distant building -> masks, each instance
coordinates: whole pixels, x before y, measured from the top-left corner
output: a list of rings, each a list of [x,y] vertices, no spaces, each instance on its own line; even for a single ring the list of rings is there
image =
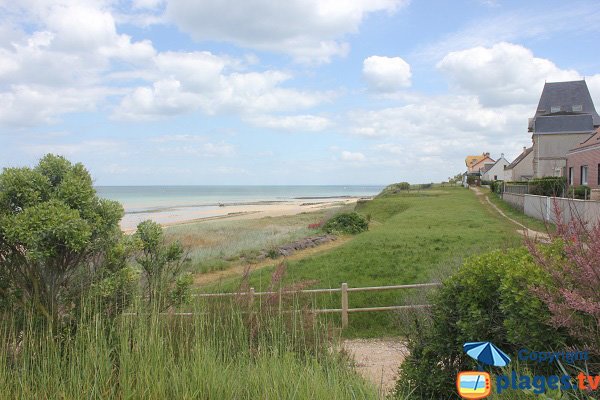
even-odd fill
[[[591,188],[600,188],[600,128],[593,135],[570,150],[567,154],[567,174],[568,184],[571,186],[587,185]]]
[[[486,168],[482,175],[482,180],[485,181],[502,180],[506,180],[505,167],[511,164],[505,159],[504,154],[501,154],[501,157],[494,163],[490,165],[486,164]]]
[[[537,178],[545,176],[566,176],[567,152],[586,140],[600,124],[600,117],[596,111],[585,80],[580,81],[559,82],[545,83],[535,115],[529,122],[529,130],[532,134],[533,144],[533,176]]]
[[[532,179],[533,175],[533,146],[528,148],[523,146],[523,151],[512,163],[508,164],[505,168],[505,181],[524,181]]]
[[[485,153],[485,151],[482,155],[474,156],[467,156],[465,159],[465,163],[467,167],[467,172],[471,173],[476,172],[480,172],[483,170],[486,163],[492,164],[496,162],[489,157],[491,153]]]

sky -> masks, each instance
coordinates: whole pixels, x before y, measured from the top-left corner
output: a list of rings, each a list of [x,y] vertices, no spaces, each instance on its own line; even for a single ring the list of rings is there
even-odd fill
[[[73,0],[0,0],[0,167],[33,166],[45,153],[55,153],[86,165],[98,185],[200,185],[371,184],[439,182],[465,170],[464,156],[489,152],[494,159],[503,154],[511,162],[531,141],[526,121],[534,112],[545,81],[586,80],[596,107],[600,107],[600,5],[599,1],[389,0]]]

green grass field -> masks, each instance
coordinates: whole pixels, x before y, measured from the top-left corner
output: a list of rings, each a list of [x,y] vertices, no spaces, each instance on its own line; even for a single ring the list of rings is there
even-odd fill
[[[310,287],[337,288],[345,281],[352,287],[404,284],[439,281],[456,269],[465,257],[492,249],[513,247],[522,244],[522,238],[516,231],[517,226],[502,217],[487,204],[483,204],[473,192],[462,188],[447,187],[400,194],[381,196],[371,201],[357,205],[357,211],[371,218],[370,230],[355,237],[343,245],[330,251],[297,261],[288,263],[284,284],[289,284],[307,281],[319,281]],[[347,337],[372,337],[398,334],[398,317],[395,312],[350,314],[350,327],[344,332]],[[350,293],[350,307],[368,307],[425,302],[426,298],[422,291],[411,290],[406,292],[393,291],[385,292]],[[258,291],[269,287],[272,267],[251,273],[248,283]],[[339,308],[339,294],[314,296],[310,300],[313,306]],[[201,291],[235,291],[239,286],[240,280],[236,279],[214,286],[205,288]]]

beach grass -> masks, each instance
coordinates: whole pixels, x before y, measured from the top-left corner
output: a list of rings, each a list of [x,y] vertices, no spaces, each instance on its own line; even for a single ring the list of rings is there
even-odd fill
[[[161,315],[157,313],[122,316],[112,321],[96,313],[79,321],[76,329],[67,334],[40,327],[31,321],[23,331],[10,325],[15,320],[5,316],[0,323],[1,346],[0,355],[0,383],[2,398],[15,399],[294,399],[300,398],[361,399],[377,399],[376,389],[359,377],[340,354],[330,351],[330,343],[321,326],[307,323],[302,315],[262,314],[243,314],[243,308],[232,306],[224,312],[222,307],[211,307],[196,303],[194,316]]]
[[[522,238],[516,231],[517,226],[500,215],[471,191],[460,187],[438,187],[427,190],[380,196],[371,201],[361,202],[357,205],[357,211],[371,218],[370,230],[356,236],[346,243],[329,251],[289,263],[283,283],[290,285],[297,282],[316,281],[311,287],[328,288],[338,288],[344,282],[353,287],[406,284],[439,281],[460,266],[464,257],[494,249],[515,247],[522,244]],[[372,337],[402,334],[399,326],[400,316],[393,312],[351,314],[349,328],[343,333],[349,337]],[[427,302],[427,296],[423,290],[409,290],[404,292],[396,291],[351,293],[349,299],[351,308],[393,305]],[[249,284],[258,291],[269,287],[271,267],[254,272],[249,278]],[[314,307],[340,308],[339,293],[328,295],[313,296]],[[239,286],[239,278],[202,288],[202,291],[233,291]]]
[[[196,222],[172,226],[164,229],[168,241],[178,240],[186,249],[190,262],[191,272],[200,273],[226,269],[241,262],[246,263],[253,263],[261,250],[267,251],[309,236],[319,234],[318,230],[308,228],[309,224],[317,223],[353,206],[337,206],[326,209],[286,216],[231,220],[223,219]]]

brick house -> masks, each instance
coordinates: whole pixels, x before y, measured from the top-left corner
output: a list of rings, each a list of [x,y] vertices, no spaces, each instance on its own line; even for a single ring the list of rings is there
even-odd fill
[[[597,129],[593,135],[567,152],[567,179],[570,186],[575,186],[585,185],[591,188],[596,189],[600,187],[600,129]]]

